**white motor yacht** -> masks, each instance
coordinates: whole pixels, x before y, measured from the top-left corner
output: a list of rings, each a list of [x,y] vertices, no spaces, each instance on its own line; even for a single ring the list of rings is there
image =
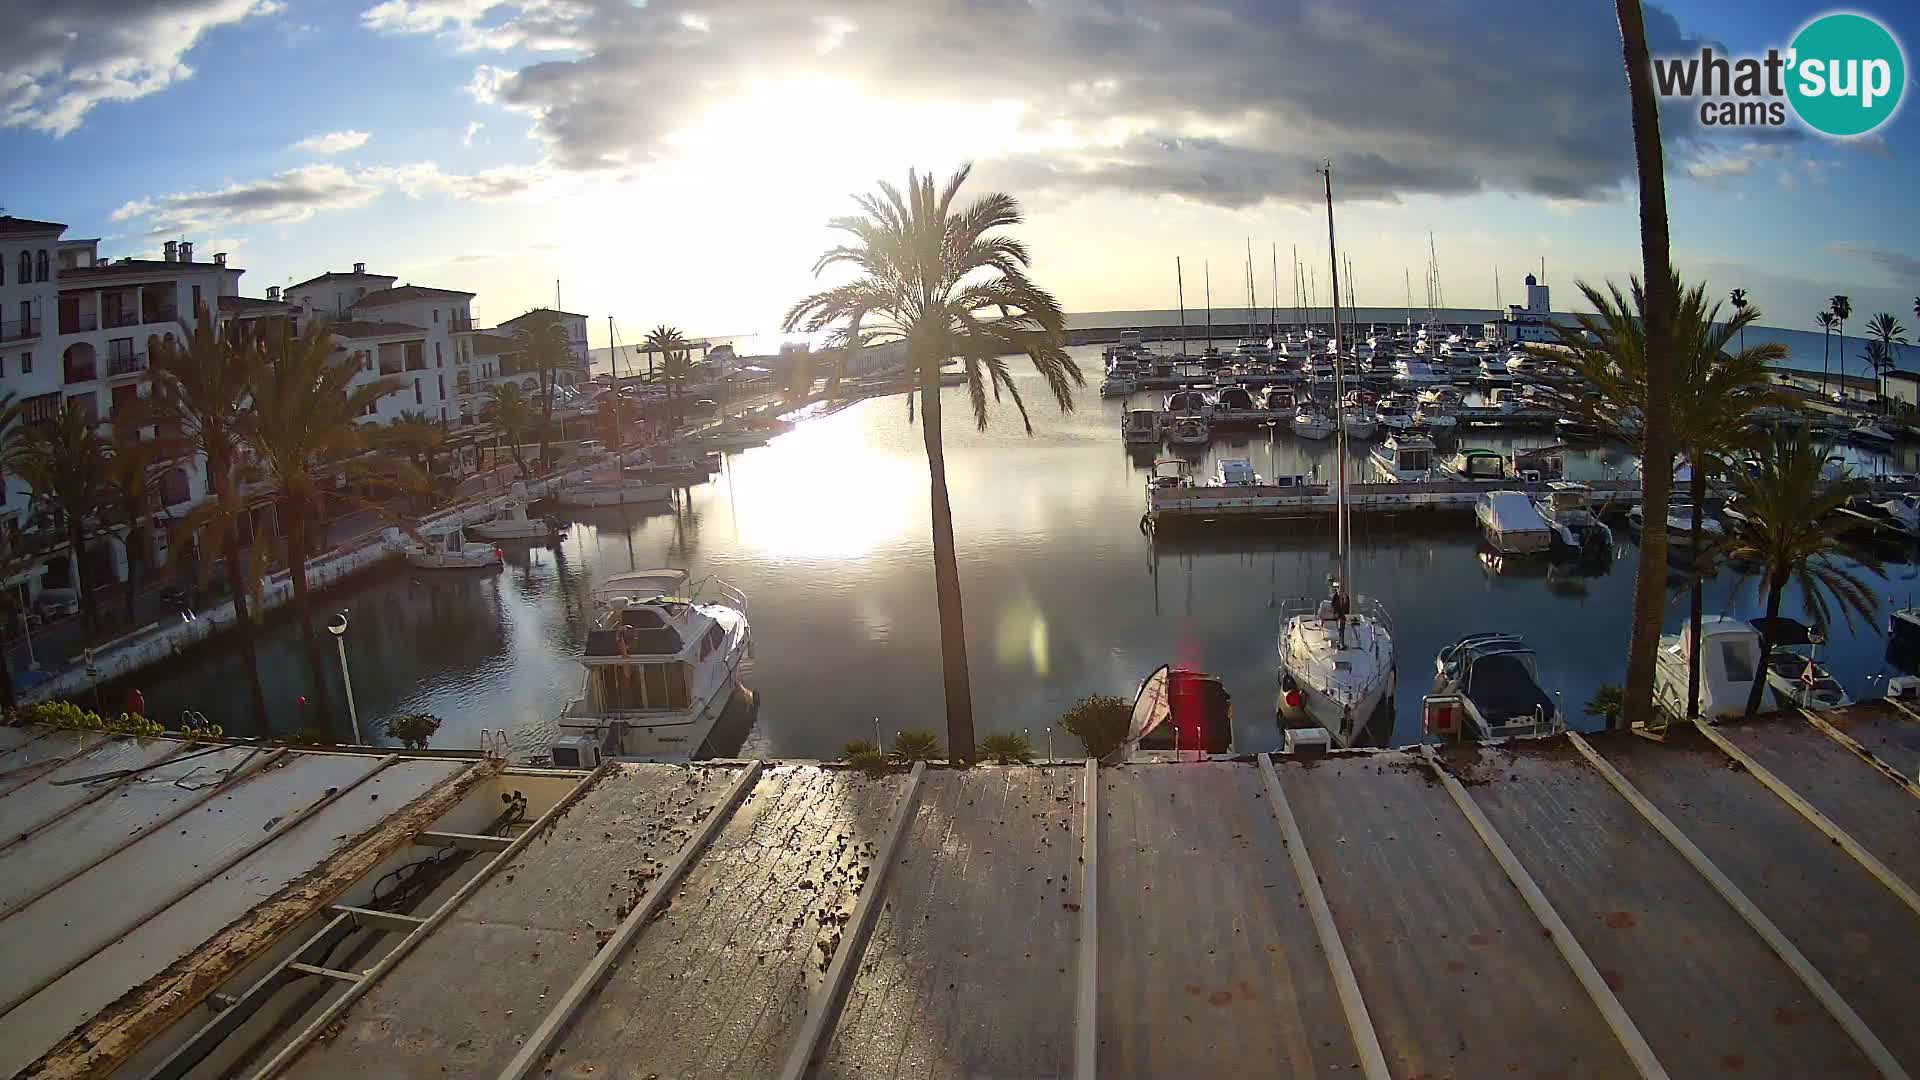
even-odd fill
[[[1866,446],[1883,449],[1891,446],[1896,440],[1894,435],[1884,427],[1869,418],[1862,418],[1851,428],[1843,436],[1847,441]]]
[[[1439,468],[1447,479],[1483,482],[1504,482],[1510,479],[1506,465],[1506,459],[1495,450],[1476,448],[1466,448],[1460,450],[1442,463]]]
[[[750,636],[745,595],[713,578],[690,585],[685,569],[656,569],[613,575],[589,595],[596,610],[581,661],[586,673],[582,693],[568,705],[558,724],[563,737],[554,744],[556,762],[563,747],[577,754],[587,748],[604,757],[686,760],[700,754],[709,734],[735,697],[743,692],[738,672],[749,651]],[[701,598],[711,588],[713,598]]]
[[[1496,490],[1483,493],[1475,500],[1475,516],[1489,545],[1502,554],[1527,554],[1547,551],[1554,543],[1554,531],[1529,497],[1523,492],[1511,490]]]
[[[1209,442],[1211,435],[1208,423],[1203,417],[1192,415],[1183,415],[1175,418],[1169,428],[1167,438],[1170,443],[1178,445],[1204,445]]]
[[[1303,438],[1314,440],[1325,440],[1334,434],[1335,428],[1332,418],[1319,403],[1309,400],[1298,407],[1290,424],[1295,434]]]
[[[1610,549],[1614,540],[1611,530],[1591,507],[1591,487],[1574,481],[1557,480],[1549,482],[1547,495],[1535,501],[1536,508],[1554,531],[1556,545],[1573,552]]]
[[[1121,427],[1122,441],[1128,444],[1158,444],[1162,439],[1162,414],[1156,409],[1133,409],[1123,414]]]
[[[503,552],[489,543],[477,543],[467,540],[462,529],[455,527],[435,533],[428,533],[406,545],[404,555],[409,566],[418,569],[449,570],[478,569],[491,569],[503,565]]]
[[[1374,437],[1378,426],[1372,410],[1362,407],[1347,405],[1341,411],[1341,421],[1347,437],[1352,440],[1368,440]]]
[[[1895,495],[1876,504],[1882,509],[1909,534],[1920,536],[1920,494],[1909,492]]]
[[[1222,458],[1217,461],[1214,475],[1211,481],[1211,486],[1224,487],[1249,487],[1258,486],[1263,482],[1248,458]]]
[[[1686,543],[1690,540],[1692,526],[1693,508],[1691,503],[1675,501],[1669,504],[1665,525],[1670,542]],[[1701,534],[1704,539],[1711,540],[1724,534],[1724,526],[1710,515],[1703,514],[1700,522]],[[1644,530],[1646,524],[1643,506],[1635,505],[1629,509],[1627,516],[1632,527],[1637,531]]]
[[[1453,376],[1445,367],[1422,357],[1407,357],[1396,362],[1395,381],[1408,385],[1450,384]]]
[[[1110,371],[1104,378],[1100,387],[1100,392],[1103,397],[1123,397],[1133,394],[1138,388],[1137,383],[1133,376],[1119,371]]]
[[[1726,616],[1708,615],[1702,619],[1701,635],[1699,697],[1700,715],[1710,720],[1742,716],[1755,679],[1765,679],[1760,652],[1760,635],[1750,623]],[[1654,694],[1656,703],[1674,716],[1685,716],[1686,709],[1689,663],[1693,642],[1690,625],[1679,634],[1662,636],[1656,658]],[[1777,709],[1782,703],[1769,688],[1762,691],[1761,712]]]
[[[1369,455],[1376,477],[1383,482],[1418,482],[1433,479],[1435,447],[1430,437],[1414,432],[1401,432],[1388,435],[1383,443],[1373,448]]]
[[[527,514],[525,501],[515,499],[504,504],[491,519],[466,526],[465,531],[470,537],[491,541],[516,540],[544,540],[562,531],[559,523],[551,518],[532,518]]]
[[[1452,407],[1438,404],[1421,404],[1414,414],[1415,424],[1443,437],[1450,435],[1458,426],[1459,420]]]
[[[1170,394],[1165,398],[1164,407],[1165,412],[1173,416],[1186,415],[1210,418],[1215,410],[1215,402],[1205,393],[1198,390],[1181,390]]]
[[[671,502],[674,490],[671,485],[624,478],[609,479],[593,479],[563,488],[555,495],[555,501],[562,506],[583,508]]]
[[[1536,654],[1518,635],[1498,633],[1472,634],[1441,650],[1436,657],[1436,675],[1433,695],[1426,699],[1423,711],[1431,716],[1440,701],[1456,703],[1466,722],[1458,733],[1479,740],[1510,737],[1555,735],[1565,730],[1565,720],[1556,701],[1540,685]]]
[[[1412,400],[1406,394],[1390,394],[1381,398],[1375,408],[1375,414],[1378,425],[1382,430],[1390,433],[1406,431],[1415,426],[1416,422]]]

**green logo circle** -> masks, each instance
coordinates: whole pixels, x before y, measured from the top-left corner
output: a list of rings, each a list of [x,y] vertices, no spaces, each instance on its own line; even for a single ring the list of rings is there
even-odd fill
[[[1807,125],[1824,134],[1840,137],[1860,136],[1877,128],[1894,114],[1903,93],[1905,77],[1904,57],[1898,42],[1879,22],[1859,14],[1839,13],[1820,17],[1803,28],[1792,43],[1787,91],[1795,112]]]

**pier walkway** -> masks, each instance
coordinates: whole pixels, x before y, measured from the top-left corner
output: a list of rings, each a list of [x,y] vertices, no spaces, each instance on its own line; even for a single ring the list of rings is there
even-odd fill
[[[1230,1076],[1920,1076],[1920,955],[1918,719],[1879,701],[1830,714],[1781,713],[1749,723],[1408,750],[1016,767],[902,766],[874,774],[818,763],[609,764],[589,774],[412,761],[396,807],[417,851],[468,850],[472,865],[409,908],[383,908],[357,883],[309,893],[313,929],[359,920],[379,931],[367,948],[314,952],[305,933],[239,941],[209,912],[169,940],[156,936],[167,882],[98,895],[81,945],[26,952],[1,1020],[22,1076],[232,1077],[715,1077]],[[105,751],[142,760],[162,750],[61,743],[56,755],[11,731],[0,775],[30,778],[0,798],[0,818],[48,831],[72,813],[44,784]],[[110,1010],[25,1013],[35,983],[129,927],[148,937],[141,958],[91,999],[132,986]],[[455,827],[423,816],[471,773],[477,797],[546,785],[511,828]],[[228,984],[137,981],[222,948],[233,953]],[[5,940],[72,941],[19,906],[0,918]],[[305,853],[251,889],[284,902]],[[352,784],[376,762],[365,758],[334,780],[314,774],[305,784]],[[353,787],[337,803],[363,815],[367,792]]]

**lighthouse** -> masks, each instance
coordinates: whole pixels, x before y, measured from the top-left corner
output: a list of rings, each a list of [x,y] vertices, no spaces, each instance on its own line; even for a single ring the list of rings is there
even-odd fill
[[[1530,273],[1525,279],[1526,293],[1526,312],[1546,315],[1550,313],[1549,290],[1548,286],[1542,283]]]

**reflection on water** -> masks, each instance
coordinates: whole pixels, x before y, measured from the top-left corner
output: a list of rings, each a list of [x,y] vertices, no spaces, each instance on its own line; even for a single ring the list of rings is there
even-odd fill
[[[478,746],[481,729],[507,729],[521,751],[543,748],[559,711],[578,690],[588,591],[607,574],[668,564],[719,576],[747,592],[756,645],[744,679],[762,695],[758,720],[742,748],[752,754],[831,757],[846,740],[943,723],[923,447],[899,397],[864,402],[725,460],[724,468],[671,511],[581,510],[555,545],[507,545],[507,566],[482,574],[394,570],[327,597],[324,610],[351,609],[348,655],[364,728],[393,711],[430,711],[446,720],[436,746]],[[1091,385],[1075,414],[1035,411],[1036,435],[1027,437],[1010,407],[978,433],[965,420],[964,389],[949,389],[948,457],[979,731],[1027,729],[1036,743],[1074,700],[1093,691],[1127,695],[1158,663],[1177,661],[1220,674],[1236,705],[1236,744],[1246,750],[1275,748],[1277,606],[1288,596],[1320,593],[1331,566],[1332,521],[1266,524],[1149,540],[1139,529],[1144,475],[1156,453],[1132,454],[1117,439],[1124,400],[1095,398]],[[1634,550],[1623,523],[1614,560],[1578,566],[1491,556],[1463,515],[1433,520],[1355,521],[1354,584],[1392,612],[1401,667],[1396,741],[1418,737],[1420,692],[1430,684],[1432,655],[1468,632],[1516,631],[1538,649],[1542,680],[1576,718],[1598,684],[1620,680],[1631,610]],[[238,652],[223,642],[137,677],[154,714],[166,720],[197,707],[235,732],[248,728]],[[1249,457],[1261,473],[1333,473],[1334,446],[1261,430],[1223,435],[1191,460],[1204,476],[1219,457]],[[298,701],[311,693],[294,626],[282,620],[262,634],[261,663],[274,729],[287,733],[311,724]],[[1884,669],[1884,611],[1875,626],[1837,627],[1823,657],[1851,692]],[[1596,446],[1570,456],[1569,474],[1585,479],[1629,474],[1629,456]],[[1753,615],[1760,605],[1725,572],[1706,587],[1706,611]],[[1547,434],[1470,434],[1465,442],[1507,452],[1546,444]],[[1902,561],[1875,591],[1907,597],[1914,567]],[[334,703],[342,702],[333,647],[322,635]],[[1877,468],[1920,472],[1909,449]],[[1666,620],[1677,629],[1687,606],[1677,595]],[[1079,349],[1086,371],[1098,371],[1098,350]],[[1360,475],[1365,449],[1354,447],[1349,476]],[[1042,386],[1023,381],[1029,402],[1045,400]],[[1060,732],[1060,752],[1078,748]]]

